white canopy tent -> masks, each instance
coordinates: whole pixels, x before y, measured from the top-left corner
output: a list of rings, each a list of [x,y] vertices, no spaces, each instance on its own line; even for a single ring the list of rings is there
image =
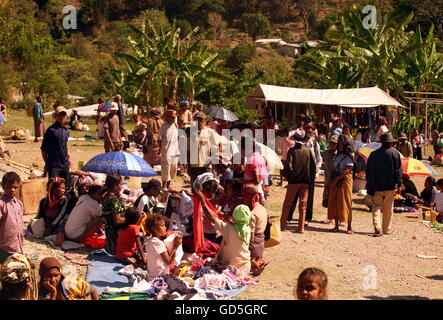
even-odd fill
[[[246,107],[254,109],[257,102],[266,101],[271,101],[285,103],[307,104],[326,105],[334,105],[357,108],[364,108],[380,106],[394,106],[405,107],[378,87],[347,89],[308,89],[284,87],[260,84],[251,95],[247,97]]]
[[[72,110],[77,110],[79,115],[82,116],[93,116],[97,114],[97,111],[99,104],[92,104],[94,105],[90,105],[81,107],[77,107],[72,109],[68,109],[67,111],[67,115],[70,116],[72,115]],[[48,112],[44,113],[44,116],[49,116],[54,112],[52,111],[50,112]]]

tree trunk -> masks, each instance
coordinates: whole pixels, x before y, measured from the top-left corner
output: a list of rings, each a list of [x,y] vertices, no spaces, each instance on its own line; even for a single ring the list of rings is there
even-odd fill
[[[175,76],[174,79],[174,84],[172,98],[173,99],[172,101],[175,105],[177,102],[178,86],[178,76]]]

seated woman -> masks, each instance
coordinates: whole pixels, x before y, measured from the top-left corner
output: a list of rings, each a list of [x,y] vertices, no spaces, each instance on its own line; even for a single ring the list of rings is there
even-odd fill
[[[210,208],[204,200],[204,195],[202,191],[198,189],[195,190],[195,195],[201,202],[204,213],[212,220],[215,225],[216,229],[223,236],[223,240],[216,256],[216,260],[225,264],[234,266],[248,274],[251,270],[251,257],[249,247],[251,232],[249,225],[251,213],[249,207],[245,205],[240,205],[235,208],[233,212],[231,223],[224,222],[218,218],[217,213]]]
[[[13,255],[9,256],[0,268],[0,281],[1,285],[0,294],[0,300],[37,300],[37,285],[35,279],[35,269],[33,263],[25,255],[18,253],[14,253]]]
[[[422,210],[431,210],[432,207],[435,200],[436,191],[434,187],[435,185],[436,187],[436,181],[434,177],[428,176],[425,181],[424,185],[425,189],[421,192],[419,197],[414,197],[414,201],[416,202],[416,208],[422,208]]]
[[[86,239],[92,236],[101,228],[102,224],[101,216],[102,214],[102,206],[100,203],[103,197],[104,189],[98,185],[95,185],[88,187],[88,194],[80,196],[79,200],[69,216],[65,225],[65,233],[67,238],[73,241],[81,243]]]
[[[106,192],[102,200],[103,220],[105,226],[106,242],[105,248],[108,253],[112,255],[115,255],[116,244],[119,232],[125,222],[123,215],[125,210],[125,208],[119,197],[122,187],[122,177],[117,174],[111,174],[106,177],[105,186]]]
[[[232,213],[235,207],[243,203],[243,200],[241,195],[243,187],[243,185],[236,180],[227,180],[225,186],[225,191],[223,195],[218,199],[218,204],[220,207],[222,212],[228,216],[232,216]]]
[[[157,213],[159,210],[157,206],[158,202],[157,198],[160,194],[161,190],[161,182],[155,179],[151,179],[148,183],[142,183],[143,193],[137,199],[134,204],[134,207],[143,212],[148,214]]]
[[[50,178],[47,184],[47,197],[41,200],[40,203],[37,214],[37,219],[43,219],[44,223],[44,228],[43,237],[54,234],[57,234],[57,238],[55,244],[56,246],[60,246],[63,242],[65,238],[64,231],[64,226],[69,214],[75,206],[75,199],[70,197],[65,197],[65,180],[61,178],[57,177],[55,178]]]
[[[409,175],[405,173],[403,173],[403,184],[401,188],[402,189],[401,194],[401,195],[404,199],[403,206],[412,207],[416,204],[415,200],[419,195],[415,185],[413,181],[411,180]]]
[[[65,278],[62,273],[62,267],[60,262],[54,257],[47,257],[41,261],[39,269],[40,280],[38,286],[38,300],[99,300],[99,296],[95,287],[92,286],[84,280],[80,278]]]

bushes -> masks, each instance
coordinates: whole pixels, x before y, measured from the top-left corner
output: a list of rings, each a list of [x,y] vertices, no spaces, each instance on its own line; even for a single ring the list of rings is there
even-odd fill
[[[271,33],[272,29],[271,23],[267,17],[260,13],[253,13],[249,14],[243,14],[241,21],[241,29],[252,37],[255,42],[258,36],[267,37]]]

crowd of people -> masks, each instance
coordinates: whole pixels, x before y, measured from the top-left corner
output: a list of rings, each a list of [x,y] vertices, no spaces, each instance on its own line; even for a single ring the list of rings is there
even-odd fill
[[[208,123],[201,106],[195,106],[193,113],[189,101],[182,101],[178,110],[167,100],[163,108],[152,109],[148,120],[135,113],[134,118],[135,130],[128,134],[124,127],[126,119],[121,96],[117,94],[105,116],[99,108],[96,121],[103,129],[105,152],[125,150],[124,141],[131,141],[142,150],[145,160],[152,166],[161,165],[161,181],[153,179],[141,185],[143,192],[130,205],[122,199],[123,176],[116,174],[108,174],[103,184],[95,183],[94,174],[71,169],[68,147],[67,110],[62,106],[54,107],[54,122],[46,131],[42,109],[43,99],[38,96],[34,111],[35,137],[43,136],[41,150],[45,165],[44,175],[48,176],[47,197],[41,200],[36,218],[29,225],[26,231],[38,238],[54,235],[56,247],[68,240],[82,244],[92,237],[105,235],[105,251],[123,264],[146,269],[150,281],[163,274],[174,274],[180,262],[177,257],[187,254],[201,254],[205,249],[216,263],[223,263],[253,276],[260,275],[268,263],[264,259],[265,242],[272,236],[269,215],[265,207],[272,179],[273,169],[270,162],[254,139],[254,129],[279,128],[266,122],[261,126],[215,119]],[[279,227],[281,231],[285,231],[297,205],[299,211],[297,232],[303,233],[314,215],[315,182],[323,167],[325,182],[322,205],[327,208],[327,222],[335,225],[331,231],[338,232],[343,223],[347,228],[347,233],[352,235],[352,198],[353,184],[357,170],[365,172],[373,217],[374,236],[390,235],[392,227],[392,216],[396,195],[403,194],[418,208],[437,210],[441,219],[443,213],[443,180],[427,179],[423,192],[419,195],[402,169],[400,153],[410,152],[417,157],[421,156],[419,136],[415,134],[411,144],[403,133],[396,141],[381,116],[375,131],[360,132],[357,138],[364,143],[379,141],[383,147],[372,152],[366,163],[359,158],[350,128],[335,118],[328,134],[319,134],[313,120],[301,114],[294,125],[277,131],[277,144],[283,167],[280,173],[280,185],[287,181]],[[96,289],[80,278],[64,278],[61,263],[53,257],[42,259],[39,270],[40,282],[35,282],[32,263],[24,254],[23,204],[16,198],[21,179],[15,172],[9,172],[3,176],[2,185],[4,192],[0,199],[0,255],[2,290],[3,298],[57,300],[70,299],[74,296],[83,299],[99,299]],[[327,275],[317,268],[308,268],[300,274],[294,295],[300,299],[327,299]],[[221,146],[225,143],[220,134],[223,129],[250,129],[251,136],[228,141],[230,155],[223,154]],[[183,129],[193,151],[181,156],[179,148],[179,129]],[[189,175],[190,188],[175,188],[172,183],[178,174]],[[190,127],[194,121],[197,125],[197,137],[190,134]],[[167,199],[166,207],[160,204],[160,198]],[[212,165],[214,154],[221,161]],[[239,163],[232,160],[232,155],[239,155]],[[70,125],[81,119],[76,114]],[[175,200],[179,206],[171,205]]]

